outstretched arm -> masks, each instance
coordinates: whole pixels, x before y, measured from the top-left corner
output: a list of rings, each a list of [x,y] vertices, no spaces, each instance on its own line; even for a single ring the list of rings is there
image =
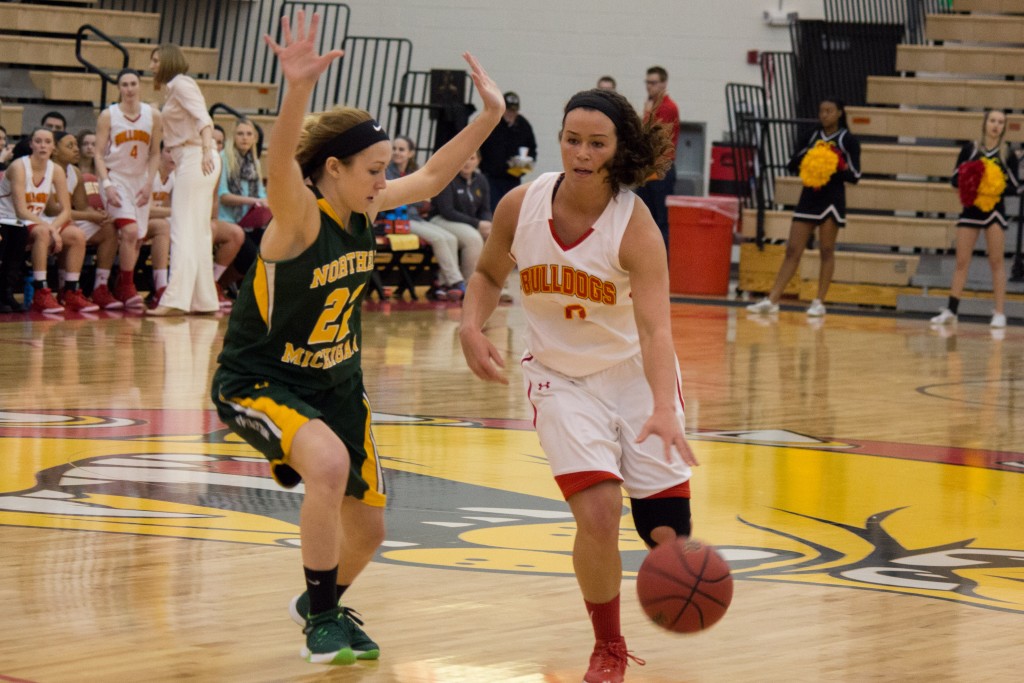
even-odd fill
[[[458,134],[431,156],[422,168],[402,178],[388,182],[387,188],[382,192],[375,207],[376,212],[429,199],[439,194],[455,176],[469,157],[476,152],[497,124],[505,110],[504,98],[496,83],[491,79],[475,57],[465,52],[462,56],[472,68],[472,79],[484,102],[484,111]]]
[[[298,10],[296,17],[296,30],[294,36],[288,16],[281,19],[283,42],[279,45],[268,34],[264,38],[278,59],[285,78],[284,95],[277,119],[270,135],[267,164],[267,182],[268,204],[275,218],[268,227],[261,243],[261,251],[268,259],[283,259],[291,257],[300,252],[313,242],[319,229],[316,200],[305,184],[302,172],[295,158],[308,102],[317,80],[333,61],[344,54],[340,49],[319,56],[314,48],[314,40],[319,24],[319,14],[314,13],[307,29],[304,11]]]

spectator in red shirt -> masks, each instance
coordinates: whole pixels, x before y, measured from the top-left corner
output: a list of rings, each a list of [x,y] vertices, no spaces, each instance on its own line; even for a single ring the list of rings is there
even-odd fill
[[[675,159],[675,151],[677,147],[679,131],[679,111],[677,105],[666,92],[668,75],[666,70],[660,66],[653,66],[647,69],[645,83],[648,96],[644,104],[643,117],[645,123],[661,123],[668,127],[671,135],[673,163],[662,178],[652,178],[644,185],[638,188],[636,192],[648,207],[667,245],[668,241],[668,213],[665,200],[667,196],[673,192],[676,180]]]

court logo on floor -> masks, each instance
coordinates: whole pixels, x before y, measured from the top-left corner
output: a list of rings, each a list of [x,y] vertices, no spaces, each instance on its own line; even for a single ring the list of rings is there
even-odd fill
[[[720,547],[738,579],[813,584],[914,594],[1024,613],[1024,545],[1016,526],[1024,514],[1024,479],[1019,454],[971,452],[972,468],[958,463],[956,449],[827,440],[776,430],[756,432],[703,432],[692,439],[701,462],[694,479],[695,535]],[[228,432],[208,411],[94,411],[79,416],[46,411],[0,412],[0,525],[149,535],[267,545],[298,545],[298,513],[303,489],[283,490],[270,478],[265,460]],[[551,477],[534,431],[521,421],[470,421],[377,414],[373,431],[389,478],[388,539],[377,559],[384,562],[477,571],[571,575],[575,524]],[[646,553],[624,505],[620,539],[625,571],[634,574]]]

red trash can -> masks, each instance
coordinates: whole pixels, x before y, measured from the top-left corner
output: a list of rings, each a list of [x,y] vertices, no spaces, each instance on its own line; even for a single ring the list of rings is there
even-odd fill
[[[739,200],[734,197],[706,197],[670,196],[666,199],[669,215],[669,264],[670,292],[684,294],[723,295],[728,294],[733,236],[739,217]]]

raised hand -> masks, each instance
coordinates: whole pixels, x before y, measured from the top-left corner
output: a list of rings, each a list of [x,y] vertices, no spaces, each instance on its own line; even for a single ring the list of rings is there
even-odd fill
[[[503,95],[497,85],[471,53],[465,52],[462,56],[472,69],[471,77],[483,101],[485,110],[495,112],[500,116],[505,110],[505,104]]]
[[[343,50],[334,50],[319,56],[314,48],[314,38],[318,29],[320,18],[319,13],[313,13],[307,30],[304,10],[299,10],[296,16],[297,28],[293,37],[290,20],[287,16],[282,17],[281,22],[283,44],[276,43],[268,34],[263,38],[277,57],[286,81],[293,85],[304,84],[313,85],[329,66],[331,62],[344,54]]]

